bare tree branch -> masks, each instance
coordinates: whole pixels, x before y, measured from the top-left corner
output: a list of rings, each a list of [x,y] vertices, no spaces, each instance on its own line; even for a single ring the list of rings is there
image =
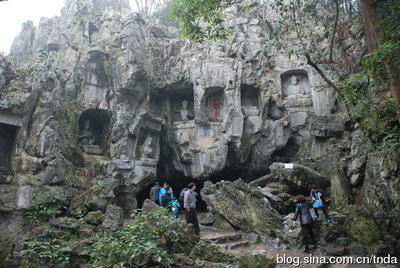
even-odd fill
[[[317,64],[312,61],[310,56],[307,52],[305,55],[305,56],[307,60],[307,64],[308,64],[314,68],[320,75],[327,84],[331,87],[338,93],[340,97],[344,97],[344,95],[341,89],[334,84],[324,73],[318,66]]]
[[[335,36],[337,29],[339,14],[339,4],[337,0],[333,0],[333,1],[335,4],[335,19],[334,24],[331,41],[330,43],[329,54],[329,62],[333,63],[333,49],[335,38]]]

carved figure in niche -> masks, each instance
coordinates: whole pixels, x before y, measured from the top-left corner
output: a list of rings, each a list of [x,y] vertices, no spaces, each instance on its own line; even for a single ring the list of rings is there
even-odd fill
[[[302,95],[306,94],[305,90],[302,84],[303,83],[299,83],[299,80],[297,76],[295,75],[293,75],[290,80],[291,80],[291,84],[287,87],[287,95],[291,95],[302,94]]]
[[[152,147],[153,143],[153,139],[154,138],[150,137],[146,139],[146,140],[140,149],[141,153],[142,153],[142,157],[147,158],[152,158],[153,153],[153,149]]]
[[[193,114],[189,111],[187,107],[188,107],[188,102],[187,100],[183,100],[182,103],[182,109],[179,110],[179,111],[181,115],[181,120],[185,121],[190,120],[194,118]]]
[[[253,101],[249,92],[247,91],[243,91],[242,94],[243,94],[242,97],[242,106],[247,107],[254,107]]]
[[[81,135],[79,137],[79,144],[82,145],[92,145],[95,141],[95,137],[93,133],[91,132],[90,127],[90,122],[87,118],[84,122],[84,128]]]

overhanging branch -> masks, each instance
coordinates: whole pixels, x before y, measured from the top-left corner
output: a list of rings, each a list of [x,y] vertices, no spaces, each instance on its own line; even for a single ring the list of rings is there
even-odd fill
[[[340,88],[335,85],[324,73],[318,66],[317,64],[312,61],[310,56],[307,52],[305,55],[305,56],[307,60],[307,64],[308,64],[314,68],[328,85],[334,89],[339,95],[340,97],[344,97],[344,95]]]

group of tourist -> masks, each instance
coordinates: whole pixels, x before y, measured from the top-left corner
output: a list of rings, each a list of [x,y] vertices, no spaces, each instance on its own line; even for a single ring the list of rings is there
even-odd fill
[[[165,182],[161,188],[159,182],[156,181],[154,185],[150,190],[150,200],[161,206],[169,209],[174,216],[178,217],[182,209],[185,213],[186,223],[190,223],[194,225],[196,235],[200,235],[199,225],[196,210],[197,194],[195,191],[197,186],[192,182],[188,184],[187,188],[182,189],[179,195],[179,200],[174,196],[172,187],[170,187],[168,183]]]
[[[295,225],[299,219],[301,227],[302,241],[305,248],[304,252],[308,254],[310,242],[316,247],[317,240],[313,230],[313,225],[314,221],[319,219],[319,210],[320,208],[323,212],[328,225],[332,223],[327,210],[329,200],[324,190],[320,189],[317,185],[314,184],[309,187],[311,188],[310,193],[311,200],[307,200],[303,194],[296,197],[296,206],[292,224]],[[182,189],[179,195],[179,200],[174,196],[172,188],[165,182],[161,188],[159,182],[155,182],[155,184],[150,191],[150,200],[170,210],[177,218],[182,209],[185,213],[185,218],[187,223],[192,223],[194,226],[196,234],[199,235],[200,233],[198,220],[196,212],[196,205],[197,199],[196,186],[193,182],[189,183],[187,188]],[[314,208],[314,218],[310,212],[310,208]]]

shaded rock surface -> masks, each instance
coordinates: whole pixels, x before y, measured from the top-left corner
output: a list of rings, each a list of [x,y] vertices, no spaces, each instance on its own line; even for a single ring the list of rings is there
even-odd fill
[[[251,188],[240,179],[233,182],[221,182],[214,184],[210,182],[206,182],[201,192],[202,197],[207,204],[208,211],[214,214],[219,214],[223,219],[227,221],[235,228],[251,233],[251,232],[265,235],[276,236],[280,234],[281,220],[280,214],[276,211],[267,198],[266,198],[258,191]]]
[[[23,241],[32,231],[23,212],[37,205],[50,203],[60,216],[85,218],[93,224],[117,230],[121,225],[122,219],[141,204],[150,184],[159,179],[182,185],[194,180],[201,181],[210,180],[216,184],[204,183],[204,199],[218,224],[278,236],[281,219],[280,213],[287,214],[291,209],[293,195],[309,193],[308,185],[315,182],[332,196],[332,209],[361,219],[359,230],[380,226],[372,242],[359,239],[356,228],[345,234],[362,243],[353,247],[353,252],[399,252],[399,160],[397,151],[376,149],[351,127],[343,102],[337,95],[303,59],[290,56],[277,48],[265,52],[265,47],[272,39],[269,9],[257,8],[247,12],[237,5],[226,11],[227,23],[235,29],[235,34],[223,41],[196,44],[176,36],[177,30],[153,24],[140,14],[131,11],[126,0],[67,0],[59,17],[42,19],[38,27],[27,21],[14,41],[9,57],[0,56],[0,127],[1,141],[0,170],[0,245],[7,256],[23,248]],[[361,27],[354,22],[348,27],[343,24],[340,40],[334,48],[337,57],[352,62],[358,59],[364,51]],[[337,66],[319,64],[323,71],[336,83],[360,70],[351,65]],[[299,94],[290,84],[292,76],[296,76],[304,94]],[[215,183],[222,180],[234,181],[240,178],[244,181]],[[293,164],[293,168],[286,168],[286,164]],[[354,210],[352,204],[363,210]]]

